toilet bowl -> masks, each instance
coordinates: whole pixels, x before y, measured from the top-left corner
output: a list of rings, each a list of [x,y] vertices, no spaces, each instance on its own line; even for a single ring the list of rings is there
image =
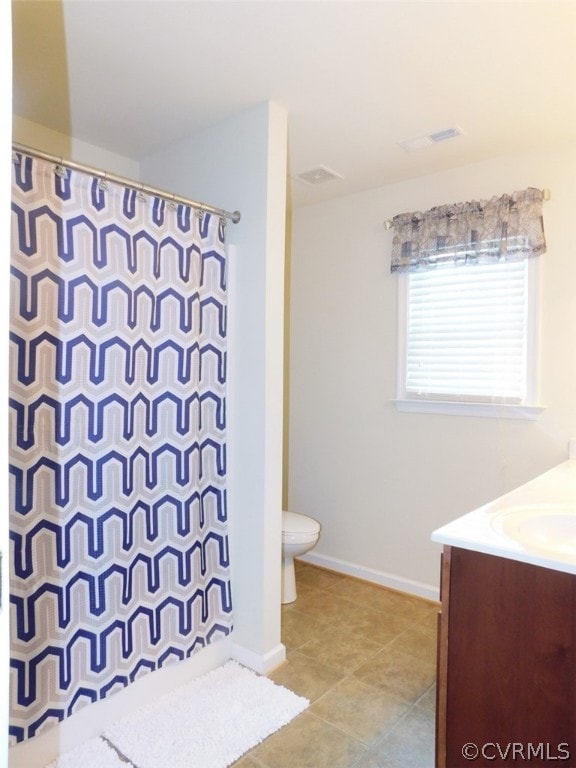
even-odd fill
[[[290,603],[296,600],[297,595],[296,590],[294,562],[294,558],[304,554],[313,548],[317,543],[320,532],[320,524],[315,520],[307,516],[297,513],[284,511],[282,515],[282,604]]]

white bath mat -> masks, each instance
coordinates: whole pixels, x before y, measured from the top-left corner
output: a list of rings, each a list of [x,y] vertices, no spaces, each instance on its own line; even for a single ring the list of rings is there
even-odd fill
[[[160,698],[154,704],[133,712],[105,731],[104,736],[131,763],[120,762],[118,755],[110,755],[110,762],[100,762],[87,756],[76,756],[76,763],[64,762],[66,755],[56,764],[56,768],[130,768],[130,763],[138,768],[226,768],[267,737],[289,722],[310,705],[307,700],[230,660],[230,662]]]
[[[226,768],[268,736],[286,724],[310,705],[307,700],[232,661],[164,696],[152,705],[136,711],[105,731],[105,737],[138,768]]]
[[[56,761],[49,764],[46,768],[130,768],[129,764],[123,762],[115,751],[103,740],[97,737],[85,742],[77,747],[65,753]]]

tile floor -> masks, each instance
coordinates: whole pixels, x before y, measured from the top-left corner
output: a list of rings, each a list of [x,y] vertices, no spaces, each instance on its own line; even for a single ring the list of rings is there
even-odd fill
[[[437,605],[432,603],[299,562],[297,566],[298,599],[282,609],[282,639],[287,648],[287,663],[270,675],[272,680],[311,700],[310,708],[235,763],[233,768],[434,768],[434,730]]]

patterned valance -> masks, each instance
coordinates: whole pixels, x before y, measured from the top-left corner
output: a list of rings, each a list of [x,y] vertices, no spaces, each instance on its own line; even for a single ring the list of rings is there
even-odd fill
[[[475,201],[435,207],[426,212],[402,213],[393,218],[394,232],[391,267],[391,272],[399,272],[433,268],[441,263],[451,261],[458,263],[521,259],[544,253],[546,249],[542,213],[542,190],[534,188],[529,188],[523,191],[491,198],[487,201]]]

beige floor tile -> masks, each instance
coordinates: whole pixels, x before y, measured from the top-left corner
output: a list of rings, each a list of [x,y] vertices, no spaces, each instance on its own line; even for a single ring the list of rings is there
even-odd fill
[[[262,768],[262,763],[255,760],[252,756],[249,755],[242,758],[238,761],[232,764],[231,768]]]
[[[309,641],[299,647],[299,652],[308,657],[323,663],[344,674],[350,673],[382,649],[382,645],[358,633],[355,626],[341,629],[332,627],[326,628],[314,634]]]
[[[390,643],[389,648],[401,651],[425,660],[433,664],[436,662],[437,652],[437,641],[435,635],[431,633],[427,627],[419,624],[412,626],[401,634],[394,640]]]
[[[419,619],[429,613],[434,604],[422,599],[408,595],[377,585],[353,579],[346,579],[346,581],[331,587],[331,591],[337,591],[339,596],[354,600],[357,604],[361,604],[376,610],[389,611],[391,610],[398,614],[404,613],[410,615],[414,620]]]
[[[297,649],[314,638],[326,628],[326,624],[308,614],[304,614],[294,609],[283,609],[282,614],[281,637],[283,643],[288,650]]]
[[[282,639],[288,650],[288,662],[270,675],[272,680],[311,700],[311,708],[261,744],[236,764],[239,768],[433,768],[434,743],[436,638],[438,606],[433,603],[298,562],[296,568],[298,596],[296,601],[282,608]]]
[[[305,656],[298,651],[292,651],[287,653],[287,662],[269,675],[274,682],[287,688],[295,693],[308,699],[312,702],[321,696],[338,683],[345,676],[342,672],[335,670],[323,663]]]
[[[296,581],[297,587],[302,586],[312,587],[322,589],[327,589],[331,587],[337,588],[339,584],[346,580],[347,576],[330,571],[305,564],[299,563],[296,559],[295,563],[296,569]]]
[[[407,615],[395,613],[393,610],[383,611],[372,609],[364,605],[359,605],[351,609],[349,616],[350,622],[359,633],[385,646],[414,624],[413,618]]]
[[[439,606],[433,606],[428,614],[427,614],[418,622],[418,626],[424,628],[435,636],[437,635],[438,625]]]
[[[366,750],[366,747],[359,741],[306,712],[301,715],[284,728],[271,736],[253,751],[253,756],[268,768],[353,768]]]
[[[436,684],[434,684],[424,693],[422,697],[416,701],[416,706],[424,710],[431,716],[435,719],[436,707]]]
[[[351,735],[368,745],[372,744],[393,726],[407,711],[410,705],[403,701],[381,690],[349,676],[315,702],[310,708],[310,712]]]
[[[304,613],[311,616],[317,620],[333,626],[347,626],[351,625],[351,618],[356,607],[353,601],[341,597],[331,591],[315,589],[309,589],[300,593],[296,601],[292,604],[294,609],[301,613]]]
[[[425,692],[435,681],[436,672],[435,664],[408,654],[387,647],[369,660],[366,664],[354,671],[353,675],[359,679],[369,684],[374,685],[406,701],[412,703],[422,696]]]
[[[375,608],[375,602],[384,591],[389,591],[377,585],[351,578],[347,578],[346,580],[338,584],[337,589],[339,595],[353,599],[358,603],[362,603]]]
[[[364,756],[360,760],[356,768],[434,768],[434,722],[432,718],[417,707],[412,707],[404,718],[383,737],[381,741]]]

